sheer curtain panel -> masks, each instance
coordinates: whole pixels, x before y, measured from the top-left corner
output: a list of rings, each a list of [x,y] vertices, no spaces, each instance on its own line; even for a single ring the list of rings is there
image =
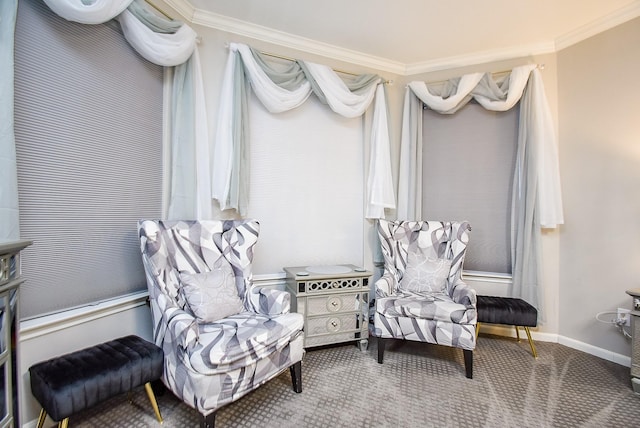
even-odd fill
[[[19,214],[14,124],[14,36],[18,0],[2,0],[0,4],[0,59],[0,241],[16,240],[20,238],[19,227]]]
[[[423,82],[410,82],[405,95],[401,146],[398,213],[404,219],[419,220],[422,214],[421,203],[416,203],[414,199],[421,200],[422,169],[415,164],[415,159],[422,159],[422,132],[418,132],[422,117],[418,112],[422,105],[444,114],[452,114],[473,98],[487,110],[506,111],[521,100],[517,156],[512,197],[512,226],[511,241],[513,270],[512,275],[513,280],[512,295],[523,298],[540,309],[539,268],[539,241],[540,227],[554,228],[563,222],[557,146],[554,129],[539,70],[536,65],[525,65],[514,69],[505,77],[496,79],[490,74],[475,73],[463,76],[438,85],[429,85]]]

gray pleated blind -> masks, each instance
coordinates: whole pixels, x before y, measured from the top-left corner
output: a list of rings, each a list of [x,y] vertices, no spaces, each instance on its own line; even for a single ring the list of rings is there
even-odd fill
[[[510,235],[511,197],[518,131],[518,106],[506,112],[492,112],[475,103],[470,103],[453,115],[444,115],[425,109],[423,116],[423,134],[424,138],[423,157],[423,218],[438,220],[468,220],[472,227],[469,245],[465,259],[465,270],[511,274]]]
[[[21,0],[19,4],[15,43],[15,124],[19,188],[21,238],[33,240],[34,244],[23,253],[23,269],[26,282],[21,291],[21,314],[23,319],[120,296],[146,288],[135,223],[140,218],[160,216],[162,189],[162,68],[145,61],[129,46],[113,22],[103,25],[83,25],[66,21],[53,13],[39,0]]]

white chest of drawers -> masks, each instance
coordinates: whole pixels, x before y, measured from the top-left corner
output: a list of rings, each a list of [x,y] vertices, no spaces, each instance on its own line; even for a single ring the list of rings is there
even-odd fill
[[[339,265],[335,266],[316,266],[288,267],[284,268],[288,290],[292,295],[292,310],[302,314],[304,319],[305,348],[352,341],[357,341],[361,349],[365,349],[368,345],[369,278],[373,273],[352,265]]]

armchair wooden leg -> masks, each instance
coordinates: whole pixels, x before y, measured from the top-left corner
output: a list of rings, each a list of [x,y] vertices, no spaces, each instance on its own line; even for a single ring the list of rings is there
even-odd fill
[[[290,366],[290,370],[292,381],[293,388],[296,393],[301,393],[302,391],[301,365],[301,361],[300,361]]]
[[[200,428],[214,428],[215,424],[215,416],[216,412],[213,412],[207,415],[201,415]]]
[[[472,379],[473,371],[473,351],[471,350],[464,349],[463,351],[465,364],[466,376],[467,378]]]
[[[383,363],[384,351],[385,351],[386,339],[384,339],[380,337],[377,341],[378,343],[378,355],[377,360],[378,358],[378,363],[381,364]]]

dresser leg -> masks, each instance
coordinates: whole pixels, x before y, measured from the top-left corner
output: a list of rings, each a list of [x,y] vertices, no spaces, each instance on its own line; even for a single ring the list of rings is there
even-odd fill
[[[367,350],[368,348],[368,339],[363,339],[358,342],[358,346],[360,350],[361,351],[363,352]]]

